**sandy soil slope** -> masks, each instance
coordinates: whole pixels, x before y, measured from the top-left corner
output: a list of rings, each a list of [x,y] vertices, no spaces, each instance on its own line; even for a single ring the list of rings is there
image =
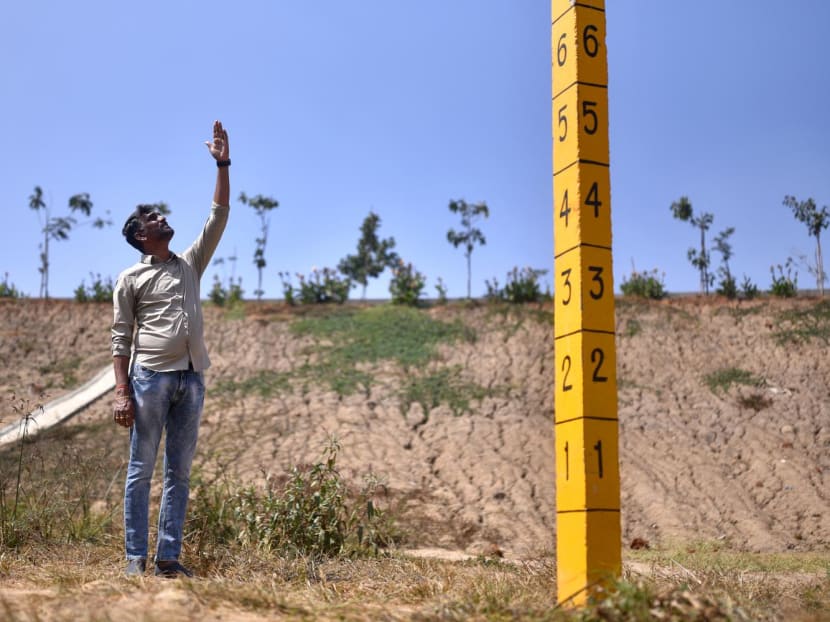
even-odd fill
[[[206,327],[213,365],[207,375],[208,395],[197,461],[207,469],[223,468],[244,479],[259,480],[265,472],[282,473],[292,464],[315,461],[333,433],[343,445],[338,461],[342,473],[355,481],[371,470],[389,486],[386,502],[398,514],[410,547],[434,547],[523,558],[553,550],[556,523],[553,448],[553,343],[550,314],[531,309],[501,314],[486,305],[438,307],[425,312],[447,321],[459,318],[478,333],[475,342],[441,346],[436,368],[458,365],[466,381],[496,390],[460,415],[444,404],[425,412],[417,403],[404,411],[397,391],[406,373],[390,363],[377,366],[371,391],[342,398],[325,387],[293,384],[266,398],[255,393],[226,395],[216,390],[225,381],[241,382],[265,370],[291,372],[309,361],[311,338],[294,336],[288,326],[295,313],[282,307],[249,305],[245,319],[231,319],[215,308],[206,308]],[[688,298],[653,303],[617,301],[617,360],[624,543],[640,538],[653,544],[681,541],[719,540],[731,547],[753,551],[826,550],[830,547],[830,362],[821,334],[806,341],[781,343],[775,336],[794,324],[783,315],[790,310],[814,308],[817,300],[742,302]],[[85,379],[108,361],[110,306],[56,301],[0,302],[0,389],[36,403],[60,395],[63,386]],[[83,427],[74,440],[126,451],[126,433],[114,425],[94,433],[84,424],[109,418],[109,402],[104,398],[67,425]],[[740,370],[748,380],[722,389],[710,389],[705,378],[724,370]],[[1,420],[13,417],[8,401]]]

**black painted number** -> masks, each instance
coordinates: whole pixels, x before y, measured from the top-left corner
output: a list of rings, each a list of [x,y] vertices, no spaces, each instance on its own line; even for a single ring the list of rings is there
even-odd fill
[[[566,355],[563,359],[562,367],[563,377],[563,383],[562,388],[563,392],[565,391],[569,391],[573,389],[573,385],[567,383],[567,379],[571,366],[571,359],[569,355]]]
[[[596,113],[594,110],[598,102],[588,101],[583,101],[582,108],[582,114],[585,119],[586,117],[586,123],[584,127],[585,132],[590,135],[595,134],[598,128],[598,118]],[[587,120],[590,119],[590,122]]]
[[[598,32],[598,28],[590,23],[583,29],[583,47],[587,55],[591,57],[596,57],[599,47],[599,42],[594,33]]]
[[[602,448],[602,443],[599,439],[596,444],[592,447],[596,450],[598,459],[598,473],[600,478],[604,477],[603,476],[603,471]]]
[[[557,52],[557,62],[559,67],[563,67],[567,59],[567,47],[565,41],[568,33],[563,33],[560,37],[558,41]]]
[[[598,182],[594,182],[591,187],[586,198],[585,204],[594,208],[594,216],[598,218],[599,214],[599,209],[602,205],[602,201],[599,201],[598,190]]]
[[[564,113],[568,105],[564,105],[559,109],[558,116],[558,123],[560,128],[563,128],[562,132],[558,138],[560,142],[564,142],[567,136],[568,124],[567,118]]]
[[[569,478],[569,446],[567,441],[566,441],[564,446],[565,458],[565,468],[566,480],[570,479]]]
[[[567,289],[567,297],[562,299],[562,305],[568,305],[571,299],[572,287],[569,279],[572,270],[569,268],[561,272],[561,274],[564,278],[564,282],[563,284]]]
[[[607,382],[609,377],[600,375],[600,370],[604,361],[604,354],[601,348],[594,348],[591,353],[591,362],[596,364],[593,372],[592,379],[595,382]]]
[[[565,219],[565,226],[568,227],[569,216],[571,209],[568,204],[568,190],[566,190],[564,194],[562,203],[559,214],[559,217]]]
[[[592,299],[597,300],[603,297],[604,289],[604,283],[602,277],[603,268],[598,266],[588,266],[588,271],[594,273],[594,275],[591,281],[597,283],[597,292],[593,288],[588,292]]]

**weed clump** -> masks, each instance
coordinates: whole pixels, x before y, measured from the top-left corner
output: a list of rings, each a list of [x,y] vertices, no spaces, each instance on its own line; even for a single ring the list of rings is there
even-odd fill
[[[634,270],[628,278],[624,278],[620,286],[622,293],[626,296],[630,296],[648,299],[657,300],[664,298],[667,294],[663,282],[662,277],[658,277],[658,272],[656,268],[655,270],[644,272],[639,272]]]
[[[393,521],[386,511],[376,505],[375,500],[382,488],[373,475],[366,478],[363,488],[356,493],[350,490],[340,476],[336,464],[340,444],[332,440],[317,463],[307,466],[293,466],[282,486],[274,476],[268,476],[264,487],[249,485],[240,489],[227,482],[211,483],[197,480],[188,523],[188,532],[201,556],[213,556],[217,547],[248,547],[264,553],[276,552],[285,555],[317,559],[342,555],[376,554],[393,543],[397,537]]]
[[[812,339],[819,339],[826,343],[830,343],[830,301],[822,300],[816,304],[804,309],[793,310],[782,314],[779,319],[781,325],[785,327],[778,330],[772,335],[779,345],[806,342]]]
[[[730,367],[717,370],[705,376],[704,381],[708,388],[714,393],[721,391],[727,391],[733,384],[737,384],[756,387],[763,386],[765,382],[763,378],[757,377],[750,372],[739,368]]]

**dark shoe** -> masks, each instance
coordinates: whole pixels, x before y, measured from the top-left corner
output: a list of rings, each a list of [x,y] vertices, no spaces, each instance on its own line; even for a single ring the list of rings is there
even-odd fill
[[[128,577],[134,577],[143,576],[145,572],[146,568],[146,559],[133,559],[129,560],[125,570],[125,575]]]
[[[155,563],[155,575],[164,578],[178,578],[182,576],[190,578],[193,577],[193,573],[177,561],[159,561]]]

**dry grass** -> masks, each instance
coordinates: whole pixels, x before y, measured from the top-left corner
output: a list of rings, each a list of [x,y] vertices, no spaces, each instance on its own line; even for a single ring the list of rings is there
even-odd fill
[[[626,561],[626,575],[617,592],[581,611],[569,611],[556,607],[556,570],[553,558],[517,563],[480,558],[462,562],[414,558],[398,554],[375,558],[326,560],[288,559],[235,548],[194,580],[127,579],[121,576],[120,542],[113,540],[105,543],[43,546],[4,552],[0,558],[0,618],[7,620],[148,620],[182,619],[203,622],[210,620],[534,620],[827,620],[830,609],[830,555],[753,555],[719,551],[689,554],[681,551],[640,552]]]

